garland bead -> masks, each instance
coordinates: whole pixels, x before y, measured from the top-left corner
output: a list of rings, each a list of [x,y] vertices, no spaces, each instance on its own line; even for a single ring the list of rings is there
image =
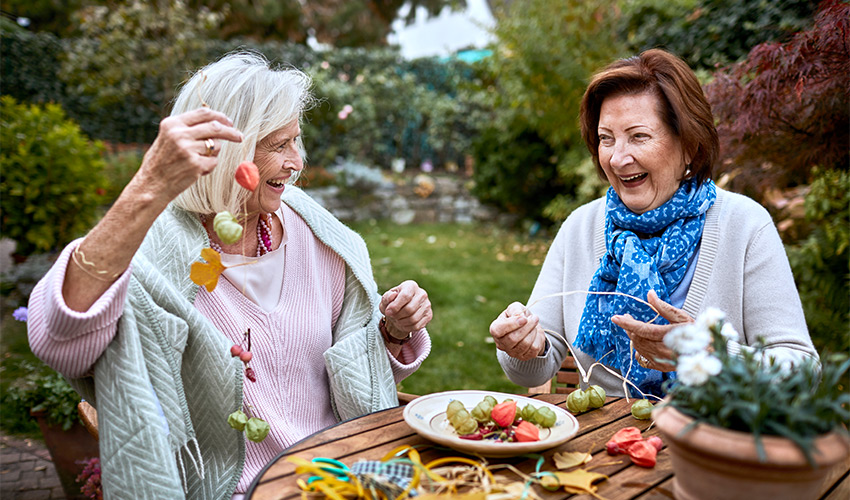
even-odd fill
[[[242,236],[243,230],[242,226],[234,216],[229,211],[224,211],[217,214],[214,219],[213,228],[221,241],[226,244],[232,244],[238,241]]]

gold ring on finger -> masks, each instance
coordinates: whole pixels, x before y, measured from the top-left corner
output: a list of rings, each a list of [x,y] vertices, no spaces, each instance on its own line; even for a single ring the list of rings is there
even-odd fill
[[[213,139],[209,138],[208,138],[204,140],[204,143],[206,147],[206,151],[205,156],[213,156],[213,155],[215,151],[215,143]]]

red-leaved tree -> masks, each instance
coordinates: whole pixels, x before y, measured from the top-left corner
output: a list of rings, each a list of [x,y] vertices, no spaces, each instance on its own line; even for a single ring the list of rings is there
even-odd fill
[[[850,3],[840,0],[826,0],[820,3],[812,30],[796,33],[788,43],[764,43],[753,48],[746,60],[717,72],[714,79],[705,89],[718,123],[721,146],[720,182],[735,191],[742,192],[762,201],[770,189],[781,189],[811,183],[812,168],[847,170],[850,147],[850,42]]]

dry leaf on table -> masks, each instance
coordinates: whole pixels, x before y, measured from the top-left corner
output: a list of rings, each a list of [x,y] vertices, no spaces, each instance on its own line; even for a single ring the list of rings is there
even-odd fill
[[[609,477],[602,474],[587,471],[583,469],[577,469],[570,472],[552,472],[541,477],[541,482],[543,486],[551,490],[561,486],[567,493],[595,493],[598,487],[593,484]]]
[[[590,453],[582,452],[562,452],[558,453],[554,453],[553,460],[558,469],[566,469],[587,463],[592,459],[592,455]]]

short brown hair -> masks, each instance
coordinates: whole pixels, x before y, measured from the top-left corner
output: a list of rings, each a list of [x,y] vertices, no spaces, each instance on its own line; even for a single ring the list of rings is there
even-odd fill
[[[581,134],[600,173],[605,178],[599,162],[598,147],[598,128],[601,106],[606,98],[624,95],[651,93],[659,97],[663,107],[660,111],[662,118],[680,140],[685,154],[691,158],[689,178],[695,176],[700,183],[711,178],[713,167],[719,155],[719,142],[710,106],[694,73],[683,60],[661,49],[651,49],[633,57],[613,62],[594,75],[582,99],[580,114]]]

